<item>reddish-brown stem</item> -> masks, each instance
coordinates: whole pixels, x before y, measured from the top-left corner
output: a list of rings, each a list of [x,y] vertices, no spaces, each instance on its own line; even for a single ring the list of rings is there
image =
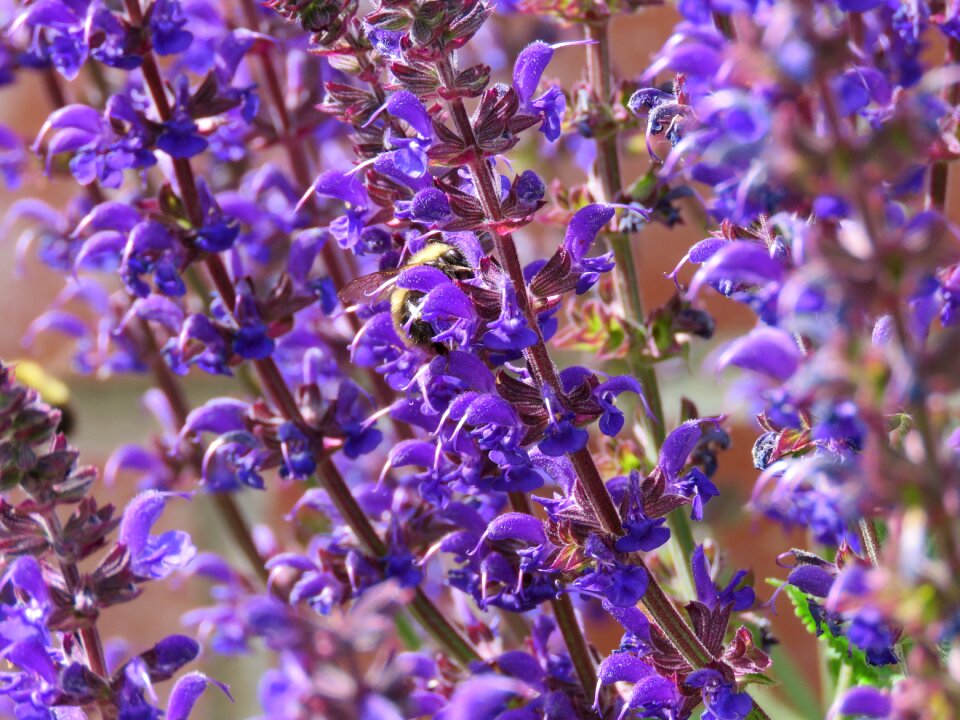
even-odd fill
[[[535,382],[542,388],[549,388],[560,402],[566,401],[557,369],[550,358],[528,295],[522,267],[512,234],[497,231],[493,233],[498,258],[516,293],[518,304],[529,326],[537,334],[535,343],[523,351]],[[491,170],[476,139],[468,114],[462,100],[456,99],[448,103],[457,130],[467,147],[473,149],[474,159],[467,165],[487,219],[496,224],[504,220],[501,206]],[[617,535],[622,534],[622,525],[619,514],[588,450],[584,449],[570,455],[580,482],[600,523],[606,532]],[[454,75],[449,60],[445,57],[438,61],[438,69],[446,86],[452,88]]]
[[[942,213],[946,205],[948,185],[949,166],[947,160],[941,160],[934,164],[931,170],[928,198],[928,202],[930,207]],[[949,113],[954,114],[960,98],[960,84],[955,82],[943,90],[943,98],[947,104]],[[950,38],[946,52],[948,64],[954,64],[960,62],[960,41]]]
[[[140,320],[140,328],[143,342],[155,381],[169,404],[179,427],[185,426],[190,409],[188,402],[179,383],[162,356],[152,330],[147,322]],[[221,517],[251,568],[261,581],[266,585],[269,575],[255,543],[248,523],[234,497],[227,493],[214,493],[213,499]],[[193,473],[199,479],[202,474],[202,457],[199,446],[191,449],[187,458]]]
[[[379,558],[384,558],[389,550],[368,519],[334,464],[326,455],[318,452],[318,474],[324,487],[343,517],[366,550]],[[465,665],[480,660],[480,656],[468,641],[446,619],[424,594],[418,590],[408,606],[412,614],[437,643],[455,660]],[[261,385],[269,400],[285,419],[297,425],[309,438],[318,441],[315,431],[306,423],[292,394],[273,359],[255,360],[255,366]],[[174,167],[181,196],[189,218],[196,227],[202,223],[199,197],[191,164],[188,159],[174,159]],[[230,311],[235,307],[236,289],[219,255],[211,254],[204,257],[204,264],[215,288]],[[148,51],[144,57],[144,74],[153,73],[153,79],[147,79],[147,84],[156,109],[162,120],[171,119],[171,108],[152,53]],[[142,16],[137,0],[124,0],[130,20],[135,25],[142,24]]]
[[[78,634],[90,670],[105,679],[110,679],[98,627],[95,621],[80,629]],[[43,72],[44,84],[55,111],[67,105],[67,99],[55,70],[48,68]],[[71,598],[78,598],[81,575],[76,562],[61,560],[60,567]],[[51,534],[54,548],[63,547],[61,522],[52,509],[45,519]],[[117,711],[114,705],[105,701],[98,705],[104,720],[111,720],[117,716]],[[102,193],[96,184],[87,185],[87,194],[95,204],[103,201]]]
[[[297,130],[287,108],[282,84],[269,47],[265,47],[257,55],[267,90],[266,99],[273,110],[278,124],[277,131],[299,191],[304,192],[312,183],[308,154],[297,143]],[[345,275],[334,242],[325,242],[321,249],[321,258],[337,291],[343,290],[350,278]],[[394,402],[394,394],[381,375],[370,369],[367,374],[378,403],[385,408]],[[240,0],[245,20],[251,29],[267,32],[255,0]],[[400,439],[410,439],[414,437],[410,427],[404,423],[394,422],[393,424]],[[347,319],[355,336],[361,329],[361,322],[355,313],[347,313]],[[307,206],[316,220],[320,220],[318,202],[315,197],[313,202]]]
[[[565,399],[557,370],[549,356],[528,296],[520,262],[512,236],[508,233],[494,232],[495,245],[500,263],[514,286],[520,307],[529,325],[537,333],[537,342],[523,352],[536,381],[552,390],[561,401]],[[656,622],[685,659],[696,669],[715,660],[662,590],[653,574],[648,571],[649,584],[643,601]],[[448,103],[455,126],[467,148],[472,148],[474,157],[467,165],[487,219],[495,225],[504,219],[492,172],[477,141],[468,115],[462,101],[456,98]],[[619,514],[601,477],[591,453],[586,448],[569,455],[579,480],[592,505],[595,514],[606,532],[616,535],[623,533]],[[444,56],[436,62],[441,79],[446,87],[453,88],[454,73],[448,58]],[[770,720],[755,701],[750,720]],[[646,567],[641,557],[637,556],[636,561],[642,567]]]

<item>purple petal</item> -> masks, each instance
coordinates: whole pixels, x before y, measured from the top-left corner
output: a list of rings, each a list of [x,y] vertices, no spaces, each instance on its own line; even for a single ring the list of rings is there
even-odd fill
[[[521,680],[532,687],[538,687],[545,676],[545,672],[538,661],[530,653],[519,650],[512,650],[501,654],[497,659],[497,664],[503,673]]]
[[[388,462],[389,467],[402,467],[409,466],[432,467],[435,461],[436,451],[434,444],[416,440],[403,440],[390,450]]]
[[[387,102],[387,109],[389,113],[409,124],[422,138],[432,138],[432,123],[424,105],[412,92],[401,90],[392,94]]]
[[[122,324],[124,327],[134,315],[145,321],[158,323],[175,335],[181,331],[184,317],[183,311],[172,299],[159,295],[151,295],[146,298],[139,298],[132,304]]]
[[[71,104],[52,112],[42,127],[34,144],[34,150],[38,149],[45,134],[51,129],[69,129],[80,130],[92,136],[99,135],[102,129],[102,118],[101,113],[89,106],[78,104]]]
[[[564,246],[577,261],[582,260],[589,250],[597,235],[615,214],[615,208],[609,205],[601,204],[590,204],[577,211],[571,219],[567,229],[564,241]]]
[[[664,441],[659,457],[658,464],[669,480],[675,480],[679,472],[685,464],[690,453],[694,448],[702,433],[700,426],[701,420],[691,420],[682,424],[671,432]]]
[[[30,346],[35,338],[42,333],[50,331],[58,332],[74,338],[82,338],[88,335],[88,328],[80,318],[68,312],[59,310],[52,310],[38,316],[29,326],[23,340],[24,346]]]
[[[697,545],[691,559],[692,572],[698,600],[706,605],[710,608],[715,608],[719,600],[719,594],[713,581],[710,574],[708,564],[704,552],[703,545]]]
[[[616,682],[627,682],[634,683],[654,673],[654,669],[642,659],[624,652],[618,652],[610,655],[601,662],[598,671],[598,678],[604,685]]]
[[[641,638],[649,638],[649,621],[642,611],[635,607],[629,608],[622,608],[614,606],[604,599],[603,604],[604,609],[628,632]]]
[[[105,465],[103,476],[104,484],[109,487],[114,485],[120,472],[128,470],[144,473],[155,471],[162,471],[166,466],[154,453],[138,445],[127,444],[119,447],[113,452]]]
[[[494,395],[481,395],[476,400],[472,401],[463,416],[466,422],[471,425],[487,425],[514,426],[520,424],[512,405],[502,398]]]
[[[761,285],[772,282],[780,282],[783,275],[783,266],[776,260],[771,257],[769,251],[761,244],[745,241],[733,241],[714,253],[706,263],[702,265],[694,277],[689,290],[689,296],[695,296],[704,283],[714,284],[722,282],[734,284]]]
[[[702,264],[708,260],[722,248],[730,243],[728,240],[716,238],[708,238],[699,242],[692,246],[688,254],[689,261],[696,264]]]
[[[494,541],[511,540],[517,540],[540,546],[546,542],[546,537],[542,522],[534,516],[518,512],[511,512],[499,516],[490,522],[480,541],[481,545],[486,540]]]
[[[448,283],[436,287],[428,293],[424,301],[421,312],[423,319],[428,320],[440,317],[456,317],[469,319],[474,316],[473,305],[465,293],[452,284]]]
[[[809,564],[796,566],[788,575],[787,582],[805,592],[818,597],[828,597],[834,582],[833,576],[821,567]]]
[[[844,695],[839,708],[840,713],[848,715],[857,715],[872,718],[887,718],[891,716],[893,708],[890,696],[877,688],[866,686],[852,688]]]
[[[210,432],[220,435],[233,431],[245,429],[244,418],[249,407],[248,403],[232,398],[216,398],[191,411],[181,433],[181,437],[191,434],[198,434],[204,432]]]
[[[535,93],[541,78],[554,53],[554,49],[548,44],[539,39],[530,44],[518,55],[514,65],[513,74],[513,85],[520,99],[522,105],[527,105]]]
[[[666,705],[674,701],[677,693],[674,684],[670,681],[657,675],[643,677],[634,687],[627,703],[628,707],[642,707],[648,704],[656,705],[661,704]]]
[[[135,254],[164,251],[174,247],[174,239],[169,229],[161,223],[153,221],[144,221],[136,224],[131,230],[126,254]]]
[[[160,640],[151,650],[141,655],[152,673],[158,674],[164,677],[169,677],[183,666],[196,658],[200,651],[200,645],[192,638],[182,635],[171,635]]]
[[[199,672],[192,672],[181,677],[174,686],[171,692],[167,706],[166,720],[187,720],[196,701],[209,685],[214,685],[224,692],[228,698],[233,699],[226,685],[210,678]]]
[[[43,577],[41,566],[33,556],[24,556],[13,561],[0,581],[0,586],[5,586],[10,582],[16,589],[27,592],[40,606],[46,606],[49,601],[49,593],[47,585]]]
[[[83,130],[73,129],[69,128],[56,133],[47,145],[46,151],[48,157],[57,155],[61,153],[72,152],[84,147],[91,143],[96,138]],[[47,166],[47,171],[49,171],[49,160]]]
[[[753,329],[747,336],[737,339],[729,345],[720,356],[717,364],[719,369],[732,365],[763,374],[780,381],[785,381],[794,374],[802,357],[801,352],[792,336],[780,329],[764,326]]]
[[[77,236],[89,230],[97,231],[106,229],[129,233],[140,220],[140,213],[133,207],[126,203],[114,201],[106,201],[94,207],[78,224],[72,234]]]
[[[426,265],[405,268],[397,278],[397,287],[427,293],[439,284],[450,284],[450,278],[443,272],[437,268]]]
[[[362,184],[355,176],[336,171],[327,171],[318,178],[314,185],[314,190],[317,194],[341,200],[349,206],[359,208],[365,207],[368,203],[367,193]]]
[[[118,542],[127,548],[133,556],[137,556],[146,546],[150,535],[150,531],[162,513],[169,493],[154,491],[147,491],[136,496],[125,508],[118,533]]]

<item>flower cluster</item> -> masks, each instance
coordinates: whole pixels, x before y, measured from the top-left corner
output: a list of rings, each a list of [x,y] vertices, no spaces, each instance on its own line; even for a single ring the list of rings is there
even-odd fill
[[[141,492],[119,515],[112,505],[99,505],[89,492],[96,475],[93,468],[77,465],[78,453],[58,430],[63,414],[40,400],[36,392],[16,382],[13,368],[0,366],[0,427],[2,431],[2,485],[8,496],[20,495],[18,502],[0,501],[0,540],[7,563],[0,584],[1,649],[12,668],[4,676],[3,704],[16,717],[47,718],[93,705],[115,717],[162,718],[153,684],[168,680],[200,653],[198,642],[184,635],[168,636],[134,654],[105,655],[96,623],[103,609],[135,599],[144,583],[165,578],[190,562],[196,551],[186,532],[150,533],[172,494],[153,491]],[[186,718],[205,687],[212,681],[199,672],[184,673],[174,685],[166,705],[166,716]],[[78,565],[97,556],[97,565],[83,572]]]
[[[592,717],[751,720],[780,716],[781,698],[753,688],[773,682],[769,619],[782,592],[824,646],[825,716],[942,717],[960,698],[955,659],[940,661],[957,632],[957,426],[951,415],[960,251],[946,211],[947,163],[957,155],[955,76],[925,60],[931,44],[946,44],[950,63],[960,60],[960,28],[952,10],[915,3],[680,0],[681,21],[638,78],[619,80],[611,65],[610,22],[648,3],[455,0],[270,0],[38,1],[1,16],[0,85],[37,72],[54,107],[31,141],[0,127],[0,168],[9,187],[38,174],[71,177],[81,191],[63,208],[26,198],[10,206],[0,235],[19,229],[18,262],[31,253],[64,278],[63,290],[27,330],[27,347],[49,333],[68,341],[76,370],[103,378],[142,372],[154,381],[144,400],[159,429],[147,443],[117,447],[104,468],[105,481],[134,477],[142,490],[119,517],[92,498],[93,477],[57,430],[60,416],[0,368],[0,534],[3,544],[0,651],[13,668],[0,690],[18,717],[78,717],[161,717],[153,684],[172,677],[199,653],[199,641],[177,634],[127,659],[105,657],[96,622],[102,609],[137,598],[140,584],[169,577],[212,582],[211,605],[189,611],[183,621],[215,653],[231,657],[266,648],[272,665],[259,681],[262,718],[585,720]],[[729,574],[706,526],[717,505],[719,455],[730,448],[730,416],[745,408],[757,418],[753,511],[790,528],[804,528],[813,546],[780,556],[788,575],[765,604],[746,569]],[[665,409],[656,369],[717,329],[702,302],[713,292],[747,307],[757,324],[714,353],[714,370],[740,369],[726,415],[701,416],[692,400]],[[646,312],[637,275],[633,241],[651,223],[670,228],[687,219],[710,227],[668,277],[677,288],[670,302]],[[247,567],[195,549],[186,532],[151,533],[167,501],[209,493]],[[280,526],[251,528],[235,495],[254,491],[267,498],[283,491],[298,498]],[[181,676],[170,694],[165,717],[184,719],[210,681],[196,672]],[[236,380],[234,393],[192,406],[180,378],[203,373]],[[497,13],[538,15],[531,43],[499,47]],[[586,75],[568,88],[546,77],[556,53],[582,53]],[[646,146],[650,169],[634,181],[622,176],[621,139],[629,134]],[[562,187],[530,149],[586,172],[582,183]],[[619,646],[602,654],[586,619],[622,628]],[[584,37],[560,40],[553,17],[574,24]]]

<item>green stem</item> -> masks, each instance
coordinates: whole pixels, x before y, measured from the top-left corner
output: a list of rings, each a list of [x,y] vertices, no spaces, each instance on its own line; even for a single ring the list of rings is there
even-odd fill
[[[832,705],[844,694],[850,689],[853,678],[853,667],[851,663],[841,662],[834,691]]]
[[[630,371],[641,383],[651,413],[639,412],[640,420],[648,439],[649,455],[658,454],[666,436],[666,418],[655,367],[643,357],[643,327],[645,318],[640,279],[629,233],[620,232],[607,235],[616,261],[614,276],[617,293],[624,311],[628,348],[627,362]],[[605,18],[585,25],[586,38],[594,42],[586,46],[588,79],[603,109],[607,109],[612,100],[614,81],[609,38],[609,19]],[[690,560],[696,546],[686,509],[679,508],[668,515],[667,522],[671,535],[668,548],[681,589],[689,600],[695,597]],[[597,159],[594,170],[600,190],[600,201],[609,203],[615,202],[622,191],[622,178],[616,130],[601,132],[597,138]],[[608,116],[610,110],[601,110]]]

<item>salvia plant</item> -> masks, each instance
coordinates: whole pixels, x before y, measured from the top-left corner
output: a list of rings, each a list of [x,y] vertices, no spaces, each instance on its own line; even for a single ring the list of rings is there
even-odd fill
[[[949,162],[959,155],[960,5],[922,0],[678,0],[673,31],[661,48],[636,46],[644,72],[621,78],[611,63],[611,26],[659,0],[143,0],[23,0],[0,5],[0,84],[33,83],[51,108],[32,138],[0,126],[0,170],[9,189],[41,175],[72,179],[77,192],[59,207],[34,198],[10,204],[0,234],[18,263],[31,256],[63,278],[62,291],[29,328],[25,345],[46,334],[70,346],[76,371],[104,379],[144,373],[157,432],[141,444],[116,448],[101,479],[134,483],[139,491],[123,509],[104,503],[100,478],[70,443],[61,413],[8,362],[0,366],[0,712],[18,720],[187,719],[202,693],[230,690],[195,658],[262,653],[258,709],[234,707],[227,717],[482,720],[904,718],[960,718],[960,425],[956,412],[960,373],[960,235],[946,213]],[[803,544],[777,558],[782,574],[765,580],[726,563],[708,525],[723,489],[717,465],[734,454],[751,454],[756,488],[738,520],[774,520]],[[171,579],[209,590],[210,603],[185,613],[182,634],[107,641],[100,623],[114,605],[160,598]],[[702,231],[677,268],[658,268],[675,292],[664,306],[645,309],[636,253],[650,224]],[[680,358],[713,384],[719,370],[737,378],[723,414],[701,416],[693,399],[669,407],[657,387],[660,363]],[[230,532],[229,559],[197,546],[185,531],[155,529],[167,505],[185,505],[205,493]],[[771,614],[797,614],[819,651],[784,646],[773,664]],[[745,307],[755,327],[711,345],[719,296]],[[231,395],[193,403],[182,382],[188,374],[232,377]],[[298,498],[281,524],[253,527],[246,513],[277,493]],[[751,418],[755,445],[730,447],[730,415]],[[550,81],[550,62],[560,55],[579,75],[564,85]],[[821,664],[821,700],[805,689],[799,667]],[[621,161],[630,153],[648,169],[628,178]],[[616,626],[619,645],[598,638],[605,626]]]

